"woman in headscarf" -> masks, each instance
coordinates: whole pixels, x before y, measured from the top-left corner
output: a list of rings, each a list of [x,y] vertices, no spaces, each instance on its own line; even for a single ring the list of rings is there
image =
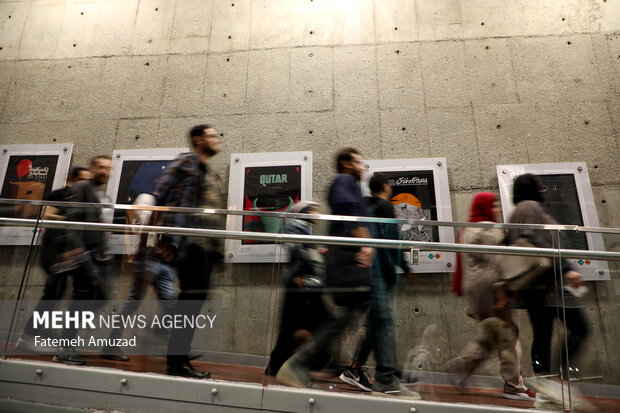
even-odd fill
[[[446,368],[450,372],[453,383],[461,392],[465,392],[466,381],[480,364],[488,358],[492,350],[497,348],[500,361],[500,374],[504,380],[503,398],[534,401],[536,395],[524,386],[521,374],[521,351],[518,336],[518,329],[512,318],[511,310],[494,285],[499,281],[500,275],[497,263],[497,256],[483,253],[458,253],[457,258],[457,266],[452,286],[452,291],[465,297],[468,315],[479,322],[476,331],[476,337],[464,347],[460,356],[446,362]],[[469,222],[478,223],[496,223],[499,210],[499,204],[494,193],[482,192],[474,197],[471,207]],[[503,229],[488,227],[466,227],[459,232],[457,241],[466,244],[499,245],[503,243],[506,235]]]
[[[581,274],[573,270],[567,260],[560,260],[556,265],[558,277],[553,269],[537,279],[535,283],[519,294],[526,308],[533,328],[534,337],[531,352],[532,364],[535,373],[543,375],[552,373],[551,364],[551,346],[553,330],[553,321],[557,314],[568,330],[568,353],[571,361],[590,331],[587,319],[581,309],[580,300],[568,291],[561,288],[562,284],[577,287],[583,286],[583,278]],[[515,179],[513,191],[513,201],[516,207],[510,219],[510,223],[525,224],[541,224],[558,225],[557,221],[546,212],[544,205],[544,188],[540,178],[531,174],[523,174]],[[539,248],[558,248],[558,243],[552,231],[524,229],[509,229],[509,237],[513,242],[520,238],[526,238]],[[564,301],[565,320],[562,311],[557,311]],[[564,372],[569,371],[564,365]],[[565,358],[565,350],[561,356]],[[559,278],[560,273],[564,279]]]

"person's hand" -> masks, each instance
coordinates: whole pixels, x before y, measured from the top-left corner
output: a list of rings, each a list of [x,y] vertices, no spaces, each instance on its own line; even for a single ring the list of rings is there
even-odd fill
[[[575,271],[572,270],[567,272],[564,275],[569,282],[572,287],[578,287],[584,284],[584,280],[582,274],[579,273]]]
[[[503,288],[498,288],[494,290],[494,296],[495,300],[494,305],[494,309],[498,310],[502,310],[506,309],[509,301],[506,292]]]
[[[84,248],[79,247],[59,254],[59,258],[61,262],[68,261],[75,258],[76,257],[81,254],[85,251]]]
[[[300,289],[305,289],[304,283],[303,281],[303,277],[297,276],[292,278],[293,283]]]
[[[371,266],[374,255],[374,248],[370,247],[362,247],[358,253],[356,253],[355,258],[358,267],[367,268]]]
[[[327,254],[328,250],[328,249],[324,247],[320,247],[316,249],[318,250],[317,251],[321,254],[323,255]]]
[[[176,255],[177,250],[175,246],[167,242],[161,242],[158,247],[158,251],[164,261],[168,262],[173,260]]]

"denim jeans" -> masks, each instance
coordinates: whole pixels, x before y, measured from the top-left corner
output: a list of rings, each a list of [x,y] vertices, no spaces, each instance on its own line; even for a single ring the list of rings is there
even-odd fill
[[[121,315],[130,315],[135,313],[146,293],[148,286],[151,285],[155,287],[157,291],[157,295],[164,308],[164,314],[171,314],[176,304],[177,298],[177,291],[174,272],[171,267],[163,263],[157,261],[135,262],[132,283],[129,293],[122,306],[120,312]],[[109,338],[119,338],[123,335],[124,327],[111,329]]]

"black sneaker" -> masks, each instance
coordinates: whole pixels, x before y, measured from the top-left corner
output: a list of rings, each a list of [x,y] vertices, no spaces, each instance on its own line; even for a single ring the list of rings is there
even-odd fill
[[[101,351],[100,356],[105,359],[116,361],[129,361],[130,359],[123,352],[120,348],[116,347],[103,347]]]
[[[369,380],[369,376],[366,367],[358,368],[354,368],[347,365],[339,378],[341,381],[359,388],[365,391],[372,391],[372,386]]]
[[[62,348],[62,346],[54,356],[52,361],[70,365],[84,365],[87,363],[82,356],[76,351],[74,347],[70,347]]]

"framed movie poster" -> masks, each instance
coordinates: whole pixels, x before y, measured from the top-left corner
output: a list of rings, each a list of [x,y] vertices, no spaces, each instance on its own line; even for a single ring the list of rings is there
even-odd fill
[[[130,205],[134,203],[139,194],[153,194],[158,180],[164,172],[168,164],[182,153],[189,152],[189,148],[164,148],[157,149],[117,150],[113,152],[111,173],[107,189],[107,198],[111,203]],[[132,254],[136,248],[137,236],[124,234],[112,234],[109,243],[113,254]],[[127,210],[116,209],[112,219],[113,223],[124,224],[129,223]]]
[[[515,207],[512,201],[513,197],[513,182],[520,175],[526,173],[534,174],[540,177],[543,184],[546,210],[562,225],[573,225],[591,227],[598,227],[599,223],[586,163],[575,163],[503,165],[497,166],[497,170],[504,221],[508,222]],[[604,251],[604,246],[601,233],[592,233],[569,231],[565,231],[561,233],[560,248]],[[582,259],[569,259],[572,266],[579,272],[583,274],[586,280],[610,280],[609,268],[606,261]]]
[[[397,218],[424,221],[452,221],[452,215],[446,162],[446,158],[424,158],[420,159],[364,160],[367,170],[362,179],[362,187],[365,195],[370,195],[368,184],[371,177],[376,171],[386,175],[392,190],[392,200]],[[454,231],[452,227],[443,227],[424,225],[413,225],[406,223],[400,225],[400,235],[402,240],[428,242],[454,242]],[[416,272],[424,273],[447,272],[455,271],[455,254],[447,252],[425,251],[419,253],[419,263],[414,267]],[[408,258],[408,251],[404,254]]]
[[[312,192],[312,152],[287,152],[285,153],[256,153],[231,155],[228,203],[228,209],[263,212],[289,212],[295,203],[301,200],[311,200]],[[226,262],[285,262],[288,258],[283,253],[279,244],[246,240],[226,240]],[[282,232],[285,220],[279,217],[246,215],[242,216],[229,215],[227,219],[227,230],[278,233]]]
[[[0,147],[0,198],[31,200],[43,200],[54,190],[64,187],[68,173],[73,148],[73,144],[39,144],[37,145],[5,145]],[[2,227],[0,231],[0,245],[28,245],[32,242],[33,228],[13,227]],[[11,205],[5,204],[0,206],[1,216],[17,218],[37,218],[39,206],[31,205]]]

